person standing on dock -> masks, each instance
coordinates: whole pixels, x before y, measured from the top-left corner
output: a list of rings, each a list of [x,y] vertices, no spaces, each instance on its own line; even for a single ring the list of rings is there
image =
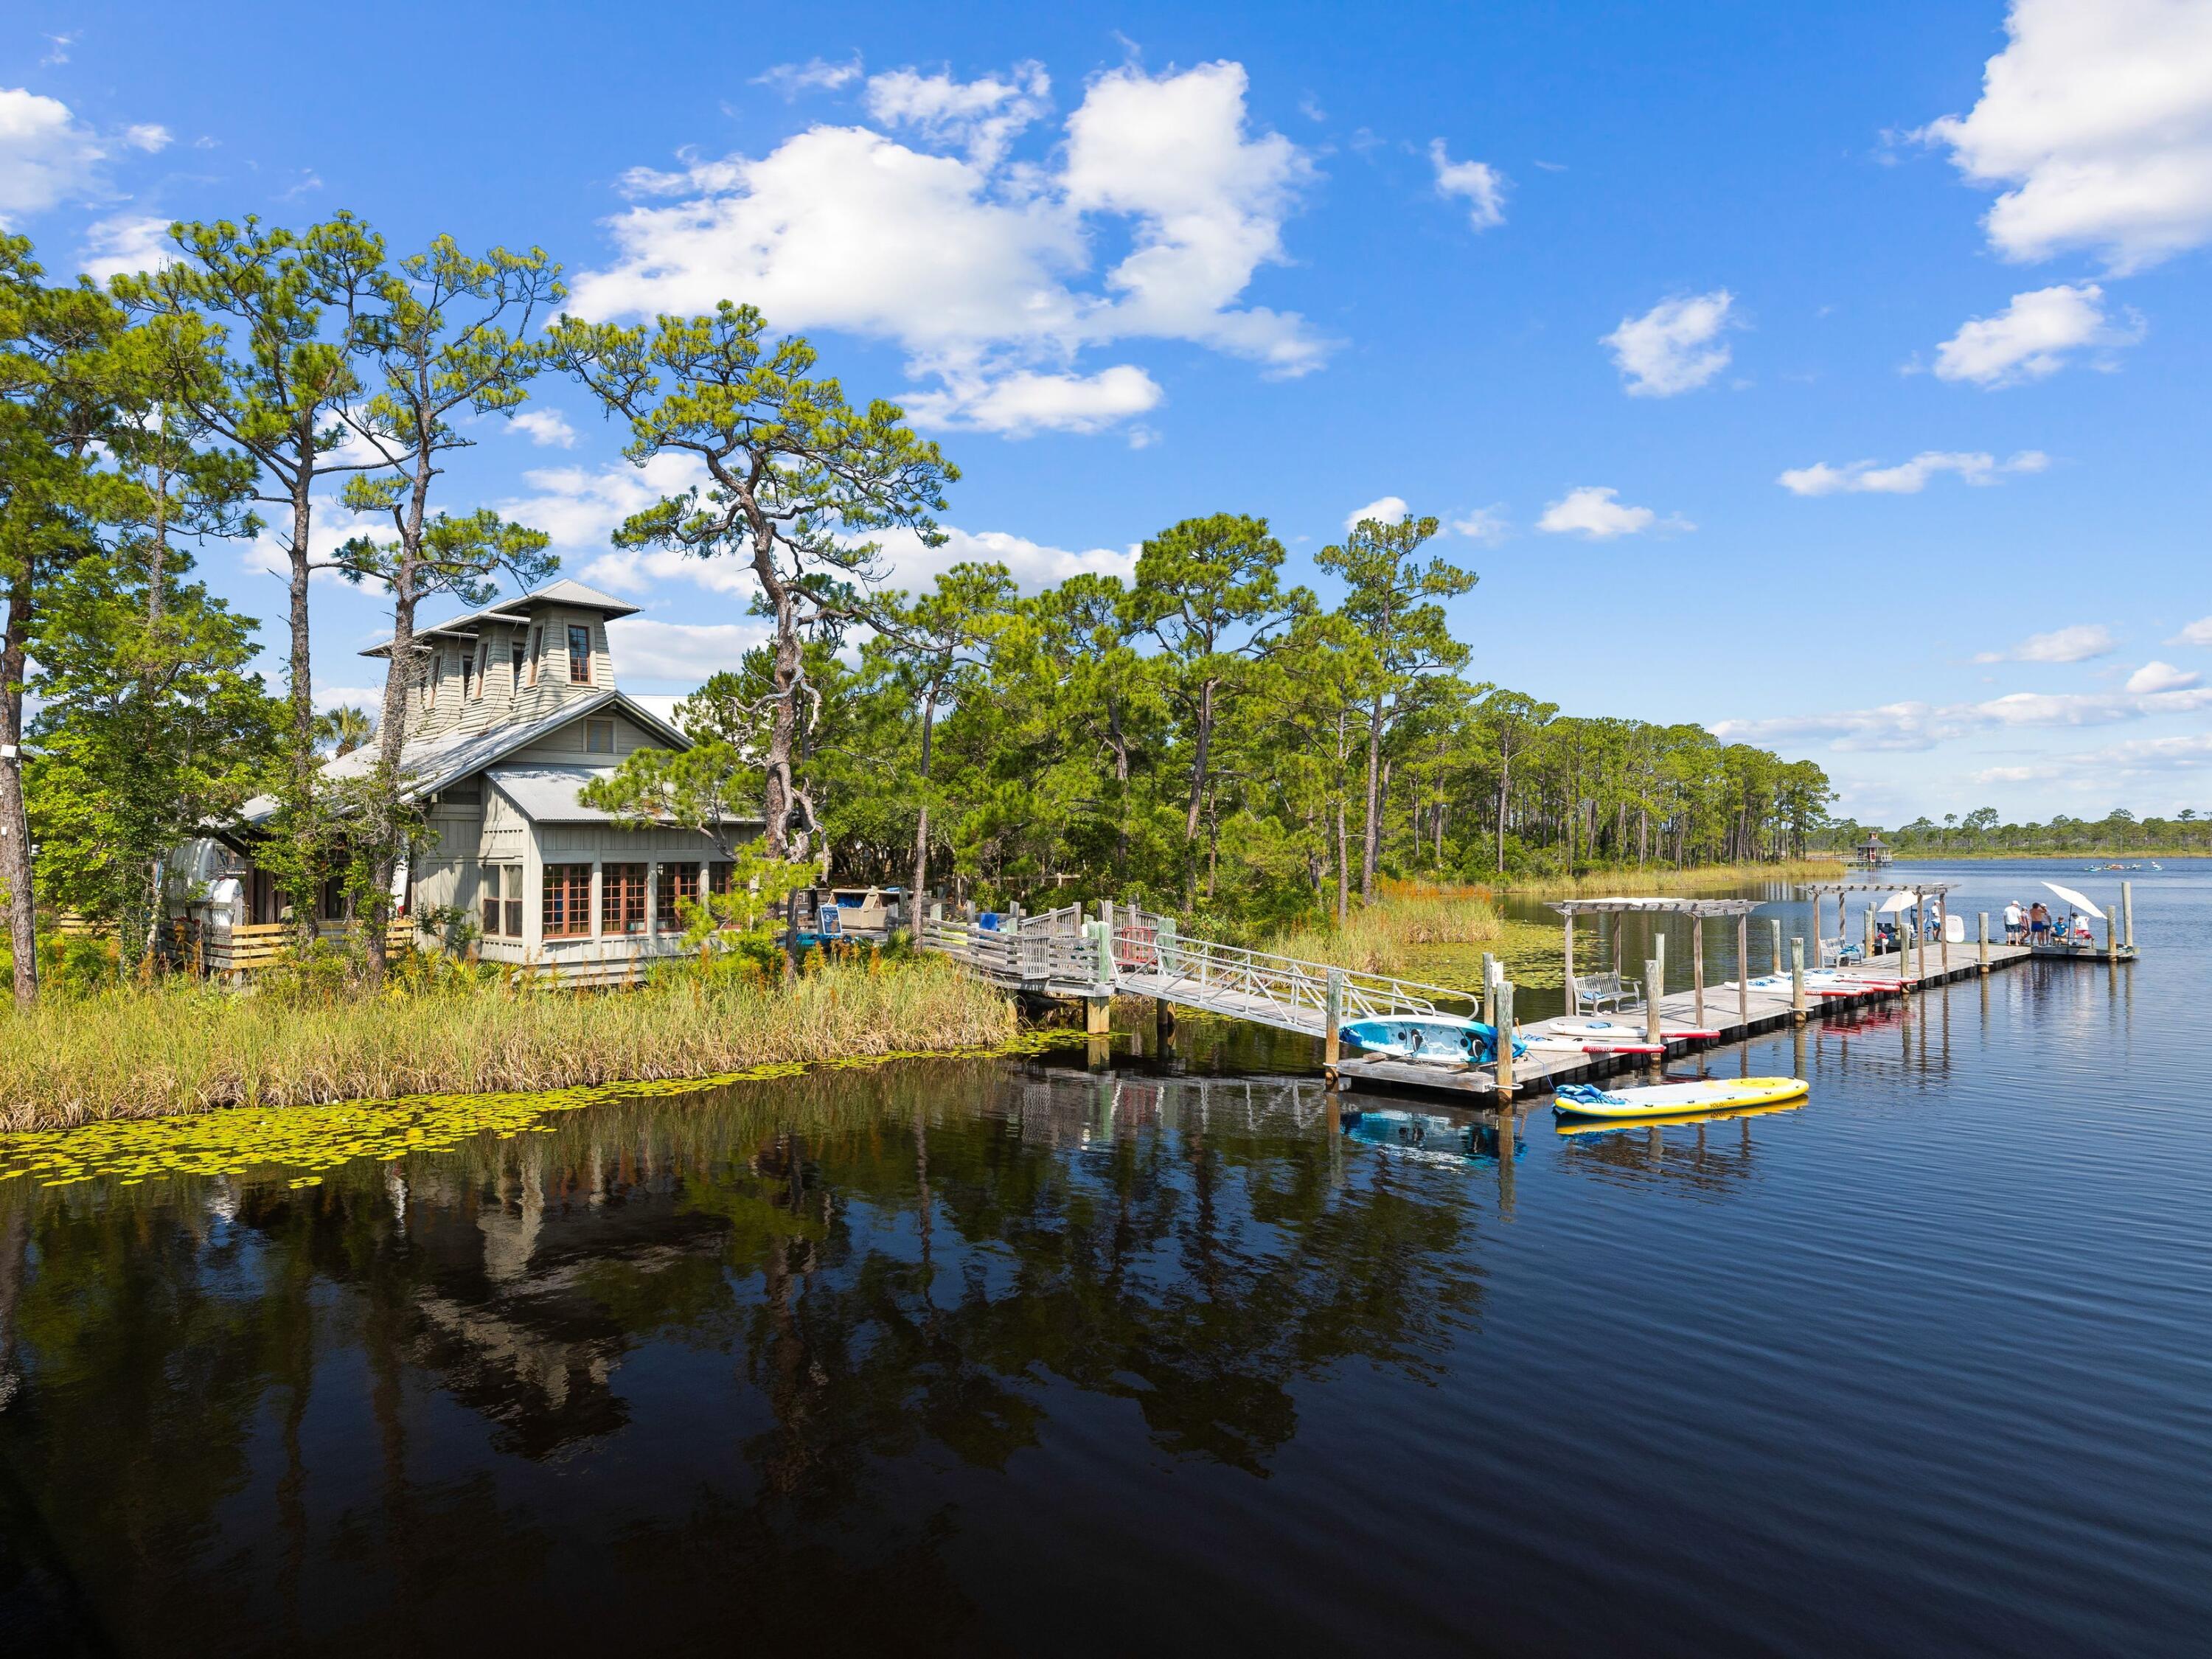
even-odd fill
[[[2005,942],[2009,945],[2017,945],[2022,942],[2021,936],[2025,916],[2019,902],[2015,899],[2008,902],[2003,913],[2003,921],[2005,931]]]
[[[2029,914],[2031,943],[2039,945],[2045,942],[2051,927],[2051,915],[2045,905],[2039,901],[2032,905]]]

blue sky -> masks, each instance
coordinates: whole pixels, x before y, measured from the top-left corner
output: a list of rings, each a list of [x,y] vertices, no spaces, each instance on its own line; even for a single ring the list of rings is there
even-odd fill
[[[1301,568],[1361,507],[1393,499],[1446,520],[1441,547],[1482,577],[1454,611],[1474,673],[1587,713],[1699,721],[1822,763],[1861,816],[2212,809],[2212,587],[2203,552],[2212,190],[2212,8],[2195,0],[1942,4],[817,8],[640,21],[617,8],[390,6],[341,35],[283,8],[18,5],[0,29],[0,216],[57,271],[135,265],[169,217],[365,216],[403,250],[448,230],[467,245],[542,244],[568,267],[579,307],[607,317],[745,299],[813,341],[853,393],[901,398],[962,466],[941,555],[893,547],[908,584],[955,556],[1003,556],[1031,584],[1079,568],[1124,569],[1133,544],[1182,516],[1226,509],[1267,515]],[[566,572],[626,592],[646,608],[617,649],[633,687],[682,690],[754,635],[733,571],[608,556],[607,529],[655,491],[574,386],[545,382],[526,423],[485,423],[447,504],[496,503],[555,533]],[[372,696],[375,603],[333,584],[318,589],[318,690]],[[280,585],[230,548],[205,570],[249,614],[279,616]]]

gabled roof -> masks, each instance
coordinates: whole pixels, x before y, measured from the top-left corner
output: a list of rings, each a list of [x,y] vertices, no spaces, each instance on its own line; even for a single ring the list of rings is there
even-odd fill
[[[445,622],[418,628],[416,639],[470,637],[487,622],[521,622],[538,611],[551,608],[598,611],[610,619],[635,614],[640,608],[564,577],[539,588]],[[362,651],[363,656],[380,657],[388,654],[392,641],[386,639]]]
[[[568,764],[534,763],[489,769],[485,775],[527,817],[536,823],[617,823],[615,813],[581,804],[576,795],[586,781],[607,775],[605,769]],[[723,821],[731,825],[757,826],[765,821],[757,816],[733,816]]]
[[[616,689],[567,704],[533,721],[507,724],[477,732],[453,731],[402,744],[400,765],[410,778],[402,799],[412,802],[493,765],[508,755],[538,743],[569,723],[617,708],[675,750],[690,749],[693,742],[681,730]],[[376,763],[377,753],[371,744],[327,762],[322,772],[325,780],[366,776]],[[274,797],[260,796],[247,803],[240,814],[249,824],[262,823],[273,815],[278,804]]]

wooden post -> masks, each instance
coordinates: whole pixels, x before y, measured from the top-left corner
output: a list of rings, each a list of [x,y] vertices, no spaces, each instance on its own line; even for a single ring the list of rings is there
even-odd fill
[[[1495,983],[1497,976],[1496,957],[1493,953],[1485,951],[1482,957],[1480,1016],[1481,1023],[1495,1026]]]
[[[1924,895],[1917,888],[1914,891],[1915,903],[1913,908],[1913,944],[1917,950],[1915,980],[1924,980],[1926,975],[1925,940],[1926,907]]]
[[[1792,1017],[1794,1023],[1802,1024],[1807,1017],[1807,1000],[1804,981],[1804,951],[1802,939],[1793,938],[1790,942]]]
[[[1866,963],[1870,967],[1876,953],[1876,908],[1870,899],[1863,918],[1863,954]]]
[[[1660,989],[1663,995],[1667,951],[1667,935],[1663,930],[1664,913],[1657,913],[1653,922],[1654,939],[1654,956],[1660,966]]]
[[[1748,914],[1741,913],[1738,916],[1737,942],[1738,969],[1737,973],[1739,1025],[1747,1028],[1749,1021],[1748,991],[1749,969],[1748,963]]]
[[[2131,883],[2124,882],[2121,885],[2121,907],[2124,921],[2123,943],[2132,951],[2135,945],[2135,937]]]
[[[1340,1056],[1340,1028],[1345,980],[1344,969],[1333,965],[1327,969],[1323,1020],[1325,1072],[1334,1078]]]
[[[1496,1024],[1494,1073],[1499,1099],[1510,1101],[1514,1089],[1514,1069],[1512,1050],[1514,988],[1510,981],[1502,981],[1498,988],[1498,1015]]]
[[[1661,994],[1662,963],[1655,959],[1645,963],[1645,998],[1646,1037],[1649,1042],[1661,1044],[1664,1042],[1660,1002]]]
[[[2104,915],[2106,945],[2107,958],[2117,960],[2118,922],[2118,906],[2106,906]]]
[[[1705,1000],[1705,970],[1703,945],[1703,917],[1692,912],[1692,974],[1694,1014],[1693,1024],[1702,1029],[1706,1024]]]
[[[1570,908],[1563,917],[1564,980],[1565,997],[1565,1012],[1571,1016],[1578,1010],[1574,967],[1575,914]]]
[[[1942,975],[1948,979],[1949,970],[1948,957],[1948,923],[1951,916],[1948,905],[1948,896],[1939,897],[1938,902],[1942,910],[1939,924],[1939,968]]]
[[[1782,921],[1778,917],[1771,917],[1770,922],[1771,972],[1781,972],[1784,959],[1782,939]]]
[[[1979,912],[1978,916],[1978,971],[1985,975],[1990,971],[1990,917],[1988,912]]]

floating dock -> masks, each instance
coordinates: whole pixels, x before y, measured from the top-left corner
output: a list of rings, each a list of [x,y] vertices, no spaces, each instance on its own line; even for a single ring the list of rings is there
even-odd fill
[[[1711,1036],[1664,1038],[1662,1053],[1525,1053],[1505,1067],[1337,1054],[1337,1031],[1358,1019],[1466,1016],[1477,994],[1286,957],[1180,935],[1174,919],[1128,905],[1103,904],[1096,921],[1074,906],[1035,916],[946,918],[938,907],[915,927],[918,947],[948,956],[1012,994],[1085,1003],[1091,1032],[1103,1036],[1114,997],[1152,998],[1164,1020],[1172,1006],[1200,1010],[1321,1039],[1328,1075],[1346,1083],[1447,1095],[1470,1104],[1490,1103],[1659,1065],[1676,1055],[1741,1042],[1777,1028],[1842,1017],[1927,988],[2045,959],[2115,963],[2135,960],[2130,901],[2125,939],[2111,928],[2104,948],[1929,940],[1819,973],[1801,988],[1786,971],[1668,993],[1656,1000],[1659,1026],[1714,1032]],[[1512,986],[1498,984],[1498,1024],[1525,1038],[1554,1036],[1588,1042],[1588,1034],[1557,1030],[1570,1015],[1516,1025],[1510,1015]],[[1605,1015],[1636,1042],[1650,1029],[1651,1006],[1643,1002]],[[1740,948],[1746,937],[1744,901],[1686,901],[1665,907],[1729,912],[1737,921]],[[1662,901],[1574,901],[1562,911]],[[1567,960],[1572,975],[1572,915],[1568,915]],[[1695,959],[1696,981],[1703,981],[1702,953]]]

